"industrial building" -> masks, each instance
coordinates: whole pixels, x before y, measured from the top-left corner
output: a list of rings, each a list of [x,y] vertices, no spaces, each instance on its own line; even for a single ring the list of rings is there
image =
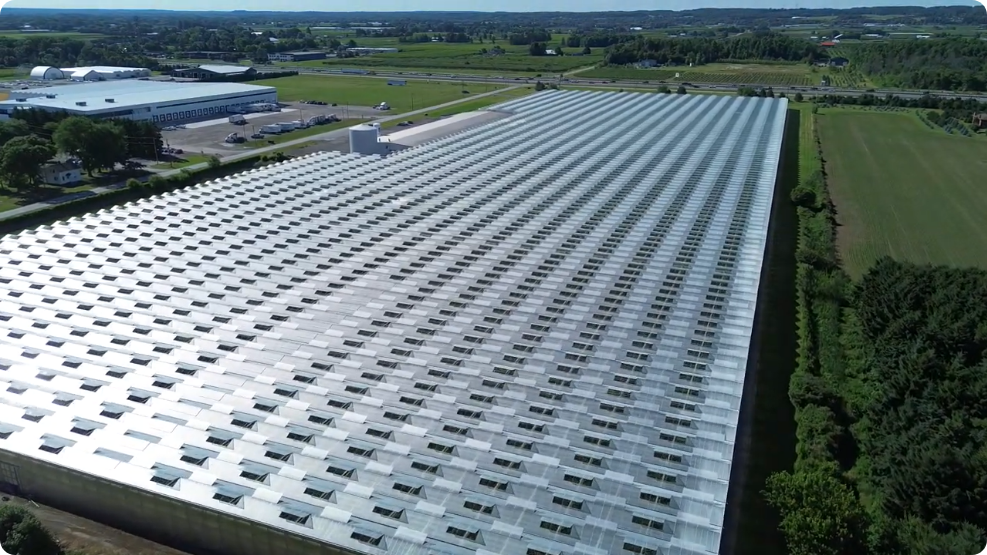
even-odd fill
[[[201,65],[197,67],[172,70],[171,74],[176,77],[200,79],[206,80],[219,77],[240,76],[246,76],[255,75],[258,71],[254,68],[249,66],[231,65]]]
[[[150,70],[143,68],[100,66],[68,68],[57,68],[49,66],[39,66],[32,69],[30,77],[36,80],[46,80],[99,81],[147,77],[151,76]]]
[[[326,52],[316,51],[305,51],[303,52],[288,52],[269,54],[268,59],[269,61],[282,62],[296,62],[326,59],[327,57]]]
[[[234,83],[183,83],[164,81],[121,80],[93,83],[75,84],[11,91],[7,100],[0,101],[0,118],[8,118],[15,110],[29,108],[108,118],[123,118],[164,123],[186,121],[222,115],[245,106],[260,103],[277,103],[277,90],[273,87]]]
[[[502,555],[588,554],[691,555],[718,553],[787,108],[785,99],[550,90],[497,106],[507,116],[382,157],[320,153],[0,238],[0,345],[0,487],[184,549],[227,555],[313,554]]]

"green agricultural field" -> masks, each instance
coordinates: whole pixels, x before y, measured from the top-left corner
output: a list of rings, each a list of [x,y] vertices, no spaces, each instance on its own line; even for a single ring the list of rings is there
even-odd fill
[[[597,68],[579,73],[579,78],[595,78],[617,80],[636,80],[654,82],[664,81],[674,83],[678,82],[784,86],[806,86],[817,85],[827,70],[817,70],[805,64],[732,64],[719,63],[693,67],[685,67],[642,69],[630,67],[607,67]]]
[[[356,67],[370,69],[380,68],[401,69],[405,71],[433,70],[438,71],[480,70],[498,73],[523,74],[555,74],[594,65],[603,60],[604,49],[594,49],[590,55],[580,55],[532,57],[528,53],[528,46],[512,46],[502,39],[495,44],[504,49],[504,54],[492,55],[488,52],[496,45],[491,43],[399,43],[394,39],[360,39],[356,42],[362,47],[396,47],[401,49],[399,53],[377,54],[359,57],[318,61],[313,67]],[[562,36],[558,35],[548,44],[548,48],[557,48]],[[573,54],[581,50],[574,48],[563,50]],[[487,49],[487,54],[481,53],[481,49]]]
[[[534,93],[534,86],[522,88],[505,90],[497,94],[470,101],[460,103],[444,108],[428,112],[428,117],[437,117],[448,116],[461,113],[479,110],[522,97]],[[398,121],[384,123],[382,127],[388,127],[388,124],[396,125]]]
[[[307,100],[319,100],[344,106],[372,106],[385,101],[393,108],[388,114],[395,114],[436,105],[503,88],[497,85],[474,83],[465,83],[468,94],[463,92],[463,84],[456,82],[432,82],[408,80],[406,86],[388,86],[387,79],[368,77],[349,77],[322,75],[299,75],[295,76],[255,81],[250,84],[273,86],[277,88],[279,99],[288,101]]]
[[[987,268],[987,225],[983,217],[987,210],[983,176],[987,168],[987,150],[982,139],[948,135],[940,130],[929,130],[913,113],[884,113],[838,109],[823,110],[817,117],[829,185],[838,214],[838,246],[847,270],[857,278],[883,255],[915,262]]]

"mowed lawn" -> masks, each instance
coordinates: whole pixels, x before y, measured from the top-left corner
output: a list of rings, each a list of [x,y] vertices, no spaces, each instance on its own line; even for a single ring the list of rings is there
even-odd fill
[[[271,79],[254,81],[250,84],[273,86],[277,88],[279,99],[284,101],[317,100],[351,106],[373,106],[386,101],[391,107],[391,114],[424,108],[503,88],[497,85],[474,83],[444,82],[430,82],[418,80],[407,80],[405,86],[390,86],[387,79],[371,77],[347,77],[324,75],[298,75]]]
[[[889,255],[897,259],[923,263],[987,267],[987,143],[979,138],[953,136],[923,127],[914,115],[859,112],[837,109],[820,113],[817,118],[831,193],[838,212],[838,244],[847,269],[854,277],[861,276],[880,256]]]

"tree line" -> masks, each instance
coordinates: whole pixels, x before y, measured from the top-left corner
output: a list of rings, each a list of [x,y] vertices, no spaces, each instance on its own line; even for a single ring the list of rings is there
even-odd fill
[[[72,67],[98,65],[108,65],[130,67],[145,67],[153,69],[156,65],[154,61],[141,54],[139,50],[133,50],[121,45],[100,41],[89,42],[70,38],[38,36],[20,39],[0,37],[0,67],[16,67],[20,65],[39,66]]]
[[[915,108],[929,110],[940,110],[948,118],[953,118],[963,121],[970,121],[974,113],[987,113],[987,102],[983,102],[972,99],[964,99],[939,96],[928,94],[913,98],[905,98],[893,95],[879,96],[871,94],[864,94],[857,97],[825,94],[813,97],[813,101],[820,104],[839,105],[881,106]],[[797,93],[795,101],[801,101],[801,93]]]
[[[969,38],[947,38],[932,40],[912,40],[872,42],[855,46],[851,51],[851,63],[864,74],[874,77],[888,87],[943,90],[987,91],[987,41]]]
[[[987,460],[982,456],[987,424],[987,271],[918,266],[882,258],[858,283],[853,283],[839,265],[835,243],[835,211],[828,194],[818,133],[807,150],[814,151],[814,165],[801,168],[809,172],[790,194],[799,211],[796,288],[798,344],[797,361],[788,392],[796,411],[797,457],[793,470],[770,476],[764,492],[769,503],[780,511],[782,529],[791,555],[962,555],[982,551],[987,537]]]
[[[727,60],[768,60],[798,62],[809,62],[827,58],[827,54],[812,42],[775,33],[765,33],[726,40],[707,38],[648,38],[636,36],[633,41],[624,42],[611,46],[604,60],[609,65],[624,65],[651,59],[660,64],[704,64]]]
[[[981,6],[923,7],[906,6],[854,8],[850,9],[819,8],[815,9],[711,8],[677,11],[670,10],[590,12],[530,12],[526,13],[494,12],[275,12],[268,11],[200,12],[124,10],[35,10],[24,8],[7,8],[3,13],[3,29],[17,29],[26,24],[62,31],[78,31],[101,32],[118,36],[155,32],[165,28],[185,28],[203,25],[212,28],[233,24],[249,27],[268,25],[272,20],[290,26],[327,25],[345,27],[361,27],[368,21],[385,22],[387,26],[442,32],[465,30],[475,37],[472,28],[499,33],[526,26],[591,32],[596,29],[618,30],[636,26],[655,29],[687,25],[697,27],[729,24],[748,29],[764,26],[791,24],[793,17],[810,18],[828,18],[838,25],[861,25],[867,16],[880,16],[885,22],[913,25],[987,25],[987,15]]]

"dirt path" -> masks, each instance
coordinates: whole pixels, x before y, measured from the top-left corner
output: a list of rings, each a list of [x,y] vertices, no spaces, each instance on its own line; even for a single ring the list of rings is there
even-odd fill
[[[61,541],[68,553],[75,551],[95,555],[188,555],[185,553],[86,519],[29,501],[18,498],[6,496],[7,503],[23,506],[31,512]]]

